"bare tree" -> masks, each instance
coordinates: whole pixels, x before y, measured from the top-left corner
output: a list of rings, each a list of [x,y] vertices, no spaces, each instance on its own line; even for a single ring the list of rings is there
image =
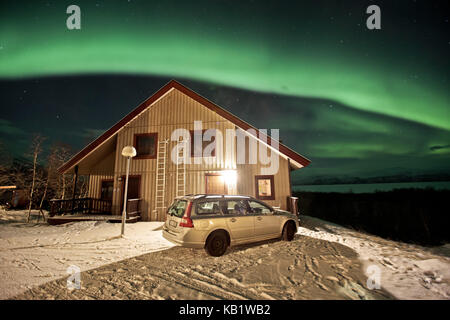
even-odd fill
[[[29,206],[28,211],[27,222],[30,222],[31,210],[33,203],[33,196],[34,196],[37,179],[37,172],[38,158],[41,153],[42,153],[43,149],[43,142],[44,142],[46,138],[39,134],[35,134],[33,137],[31,145],[31,153],[33,165],[32,174],[32,179],[31,186],[29,194]]]
[[[55,180],[57,176],[57,169],[60,164],[59,157],[58,152],[59,154],[59,149],[57,145],[53,145],[47,160],[47,176],[45,180],[45,184],[43,194],[42,194],[39,206],[39,211],[38,222],[41,214],[45,222],[45,215],[42,208],[45,200],[48,194],[49,188],[52,184],[51,182]]]
[[[0,186],[9,184],[10,183],[10,179],[8,171],[8,159],[4,156],[8,153],[6,153],[6,149],[2,141],[0,141]]]
[[[89,176],[85,175],[82,175],[78,178],[80,178],[81,184],[79,191],[79,197],[81,198],[85,198],[88,196],[89,188],[89,184],[88,186],[89,180]]]
[[[44,191],[42,195],[40,204],[39,209],[43,216],[44,216],[42,208],[46,197],[50,196],[54,198],[59,198],[64,199],[66,190],[68,176],[59,173],[58,168],[70,158],[71,154],[71,150],[69,146],[61,143],[57,142],[52,145],[47,161],[47,176],[45,184]]]
[[[8,186],[12,186],[14,185],[13,181],[13,177],[11,174],[11,162],[9,154],[7,150],[2,141],[0,141],[0,186],[6,187]],[[2,188],[0,188],[0,201],[5,201],[6,203],[6,196],[10,191],[10,189]]]
[[[66,182],[66,177],[63,173],[61,176],[62,184],[62,186],[61,199],[65,199]]]
[[[0,185],[9,185],[13,184],[13,176],[10,171],[13,162],[10,154],[4,144],[3,141],[0,141]]]
[[[53,158],[54,163],[55,177],[54,184],[55,182],[54,188],[56,191],[55,197],[61,199],[65,199],[66,189],[71,177],[64,174],[60,174],[57,170],[63,164],[71,157],[72,153],[70,146],[60,143],[56,143],[53,148],[54,148],[54,160]]]

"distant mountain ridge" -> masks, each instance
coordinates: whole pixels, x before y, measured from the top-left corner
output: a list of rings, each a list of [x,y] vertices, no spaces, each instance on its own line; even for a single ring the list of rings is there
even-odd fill
[[[294,183],[294,185],[323,185],[346,184],[360,184],[383,183],[388,183],[411,182],[427,182],[446,181],[450,181],[450,174],[422,174],[410,175],[398,174],[400,175],[381,176],[365,178],[355,177],[313,177],[307,180],[304,180],[300,183]]]

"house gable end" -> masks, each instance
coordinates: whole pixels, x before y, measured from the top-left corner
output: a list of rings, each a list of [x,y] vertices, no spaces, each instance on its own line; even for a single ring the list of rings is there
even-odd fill
[[[252,129],[257,130],[257,129],[224,109],[220,107],[174,80],[171,81],[142,103],[103,134],[83,149],[58,169],[60,173],[64,173],[68,171],[72,168],[79,162],[120,131],[136,122],[142,122],[145,127],[146,113],[152,113],[151,107],[156,106],[164,99],[170,99],[179,96],[173,89],[175,89],[204,107],[205,109],[199,108],[198,119],[188,119],[193,120],[221,121],[224,119],[238,127],[244,130]],[[165,110],[165,112],[161,112],[161,118],[157,119],[152,119],[154,125],[176,125],[183,121],[182,114],[176,112],[171,114],[171,110]],[[301,166],[309,165],[310,161],[299,154],[280,143],[279,146],[279,152],[296,162]],[[265,138],[268,144],[272,144],[272,139],[268,136],[264,136],[260,133],[259,137]],[[175,114],[175,119],[168,120]]]

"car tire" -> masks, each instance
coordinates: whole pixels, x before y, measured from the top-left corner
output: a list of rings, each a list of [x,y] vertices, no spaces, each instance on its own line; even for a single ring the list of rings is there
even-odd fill
[[[227,237],[225,233],[223,232],[215,232],[209,236],[206,242],[205,247],[206,252],[210,255],[216,257],[221,256],[226,252],[228,245]]]
[[[292,222],[288,222],[284,225],[281,239],[284,241],[291,241],[294,239],[295,233],[295,228]]]

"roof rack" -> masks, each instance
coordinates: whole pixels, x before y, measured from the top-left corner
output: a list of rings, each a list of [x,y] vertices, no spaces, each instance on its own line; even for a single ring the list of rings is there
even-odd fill
[[[234,195],[216,194],[187,194],[185,195],[176,197],[175,199],[188,198],[198,199],[207,198],[211,199],[218,198],[224,199],[229,198],[235,198],[248,199],[252,199],[252,197],[251,196],[243,195]]]

